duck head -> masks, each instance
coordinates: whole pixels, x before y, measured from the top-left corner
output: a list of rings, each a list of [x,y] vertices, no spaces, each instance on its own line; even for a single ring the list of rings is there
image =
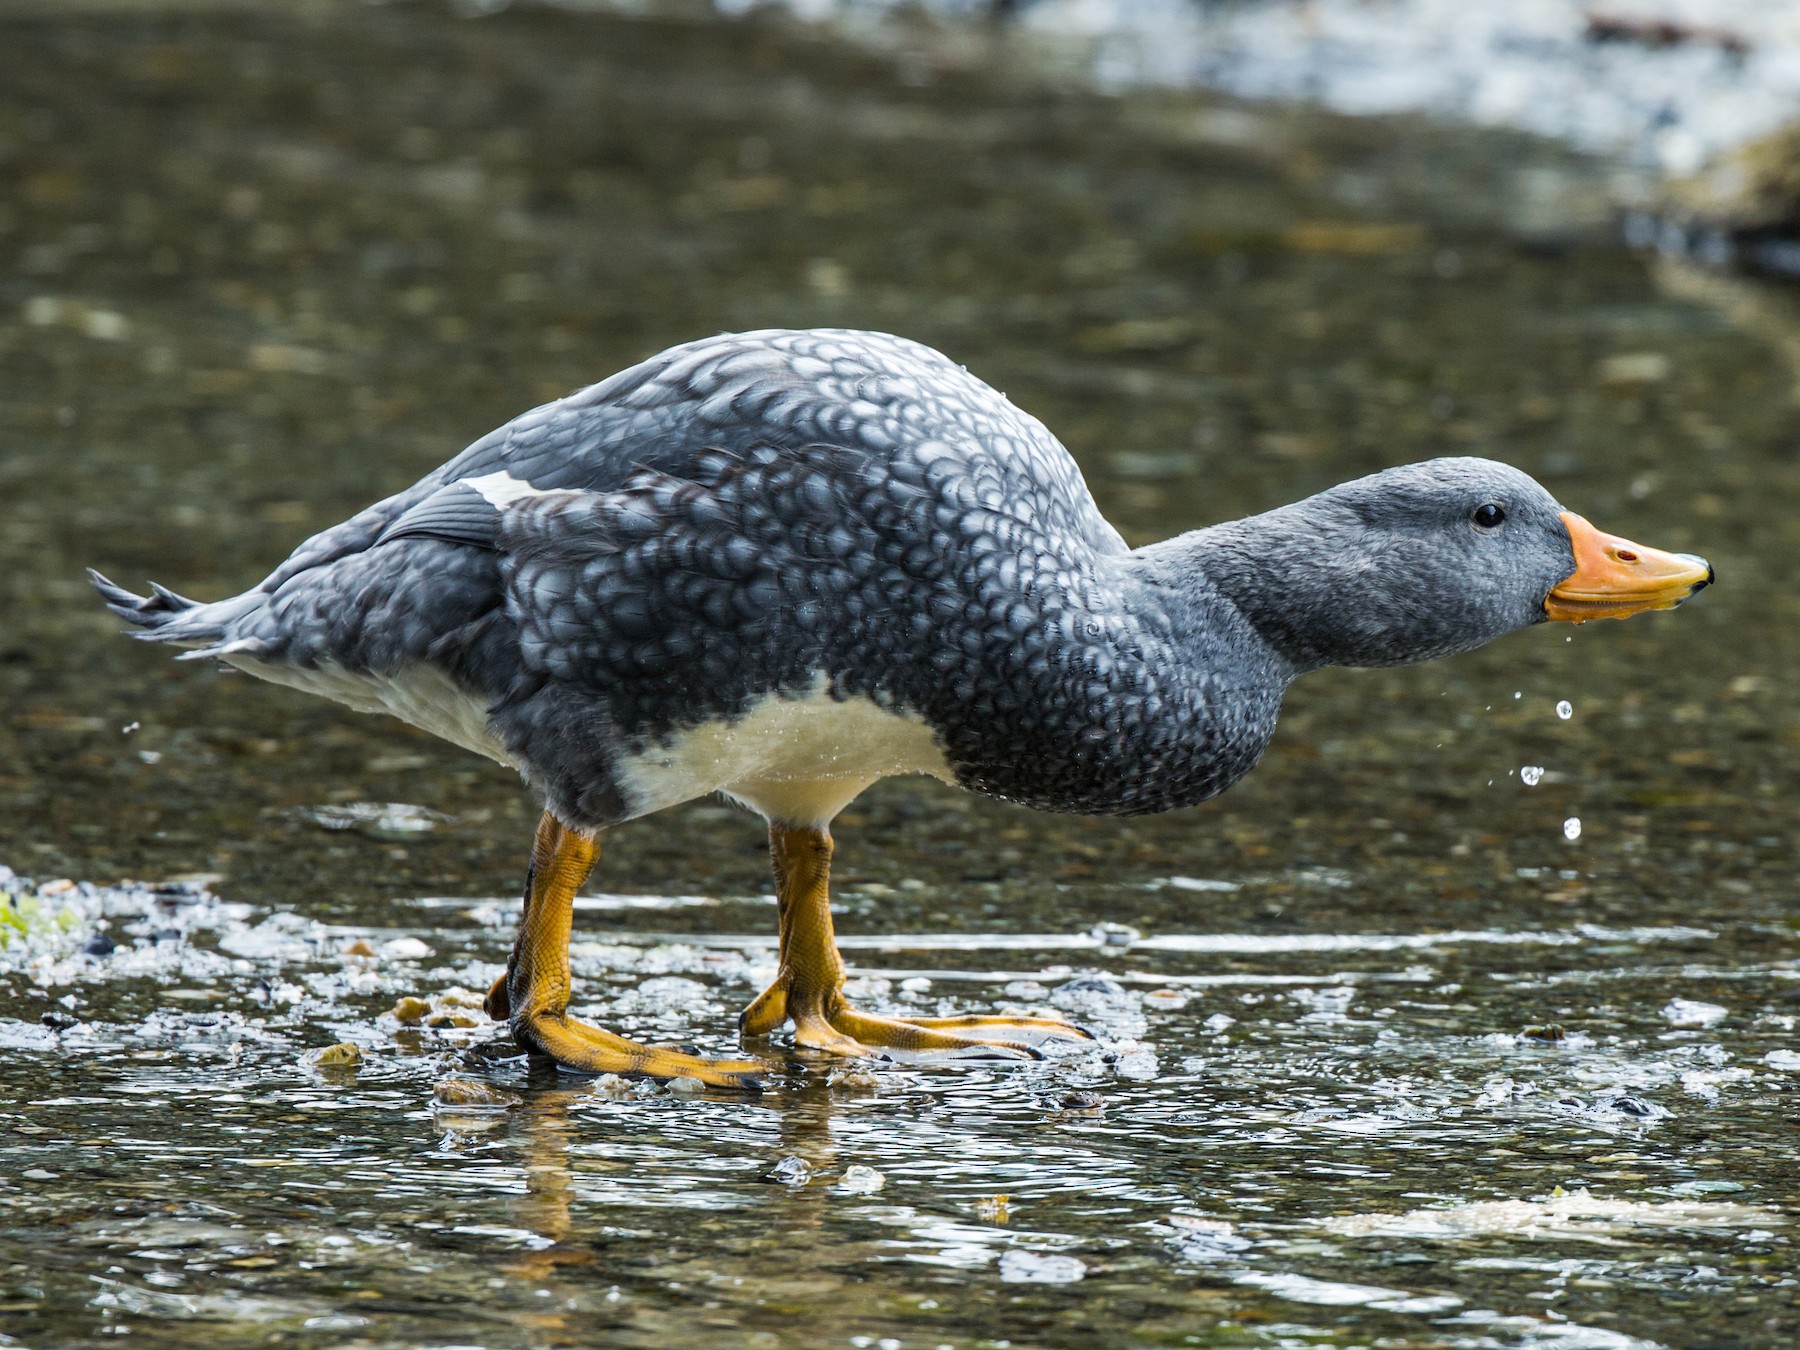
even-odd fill
[[[1337,486],[1291,506],[1208,530],[1207,573],[1275,649],[1300,670],[1330,665],[1385,666],[1414,663],[1476,648],[1504,634],[1546,620],[1577,622],[1674,607],[1713,581],[1713,568],[1702,558],[1649,548],[1602,532],[1562,506],[1531,477],[1502,463],[1476,458],[1445,458],[1389,470]]]

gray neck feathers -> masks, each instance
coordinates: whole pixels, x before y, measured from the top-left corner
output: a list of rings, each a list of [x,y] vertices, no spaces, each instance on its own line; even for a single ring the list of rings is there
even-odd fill
[[[1478,631],[1417,566],[1407,540],[1366,530],[1356,513],[1320,497],[1252,517],[1194,531],[1140,552],[1155,556],[1156,571],[1184,576],[1186,585],[1208,589],[1225,598],[1294,675],[1329,666],[1387,666],[1427,660],[1478,645],[1492,634]]]

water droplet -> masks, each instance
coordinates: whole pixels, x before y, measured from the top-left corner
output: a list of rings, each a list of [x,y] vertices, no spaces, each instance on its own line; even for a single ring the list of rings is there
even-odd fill
[[[1566,839],[1572,841],[1576,840],[1580,837],[1582,828],[1580,819],[1576,817],[1568,817],[1563,824],[1563,832]]]
[[[1572,717],[1573,709],[1572,705],[1567,699],[1557,702],[1556,711],[1558,717],[1563,720],[1567,720]]]
[[[1536,786],[1542,778],[1545,770],[1540,766],[1529,765],[1521,767],[1519,775],[1523,783],[1527,786]]]

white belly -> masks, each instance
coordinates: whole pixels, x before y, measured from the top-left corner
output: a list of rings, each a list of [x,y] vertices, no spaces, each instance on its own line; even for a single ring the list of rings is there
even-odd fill
[[[739,719],[694,727],[618,765],[618,780],[636,817],[713,792],[723,792],[770,819],[793,825],[826,824],[851,800],[879,778],[921,772],[953,783],[954,777],[932,731],[919,716],[885,710],[867,697],[833,700],[822,676],[808,693],[798,698],[766,696]]]

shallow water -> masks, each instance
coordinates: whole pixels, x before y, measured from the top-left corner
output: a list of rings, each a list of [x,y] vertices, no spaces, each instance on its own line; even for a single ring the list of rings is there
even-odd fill
[[[1770,333],[1699,285],[1668,287],[1613,245],[1598,168],[1529,141],[1170,98],[1102,100],[989,66],[980,45],[896,38],[879,58],[787,26],[327,5],[0,18],[0,492],[0,859],[30,878],[188,880],[164,891],[49,887],[0,950],[0,1337],[31,1346],[207,1338],[221,1344],[753,1344],[1784,1345],[1796,1337],[1800,954],[1794,919],[1795,376]],[[1516,637],[1449,664],[1303,680],[1264,766],[1218,804],[1131,823],[1042,817],[914,781],[880,784],[839,822],[839,923],[867,1005],[900,1009],[1058,1006],[1101,1032],[1101,1047],[1024,1066],[783,1062],[758,1102],[532,1078],[504,1036],[445,992],[483,987],[503,959],[534,807],[505,774],[417,734],[125,643],[84,587],[82,564],[212,598],[255,581],[302,536],[403,485],[515,411],[698,332],[776,323],[883,326],[947,349],[1065,436],[1109,515],[1134,542],[1286,501],[1350,475],[1443,452],[1485,452],[1521,465],[1605,529],[1713,558],[1723,584],[1678,614]],[[760,833],[743,813],[702,803],[617,833],[579,916],[578,1006],[622,1030],[719,1051],[770,962],[774,923]],[[433,1106],[449,1076],[515,1095],[486,1111]],[[402,1027],[389,1011],[406,994],[440,999],[439,1026]],[[354,1071],[301,1060],[341,1040],[363,1048]]]

